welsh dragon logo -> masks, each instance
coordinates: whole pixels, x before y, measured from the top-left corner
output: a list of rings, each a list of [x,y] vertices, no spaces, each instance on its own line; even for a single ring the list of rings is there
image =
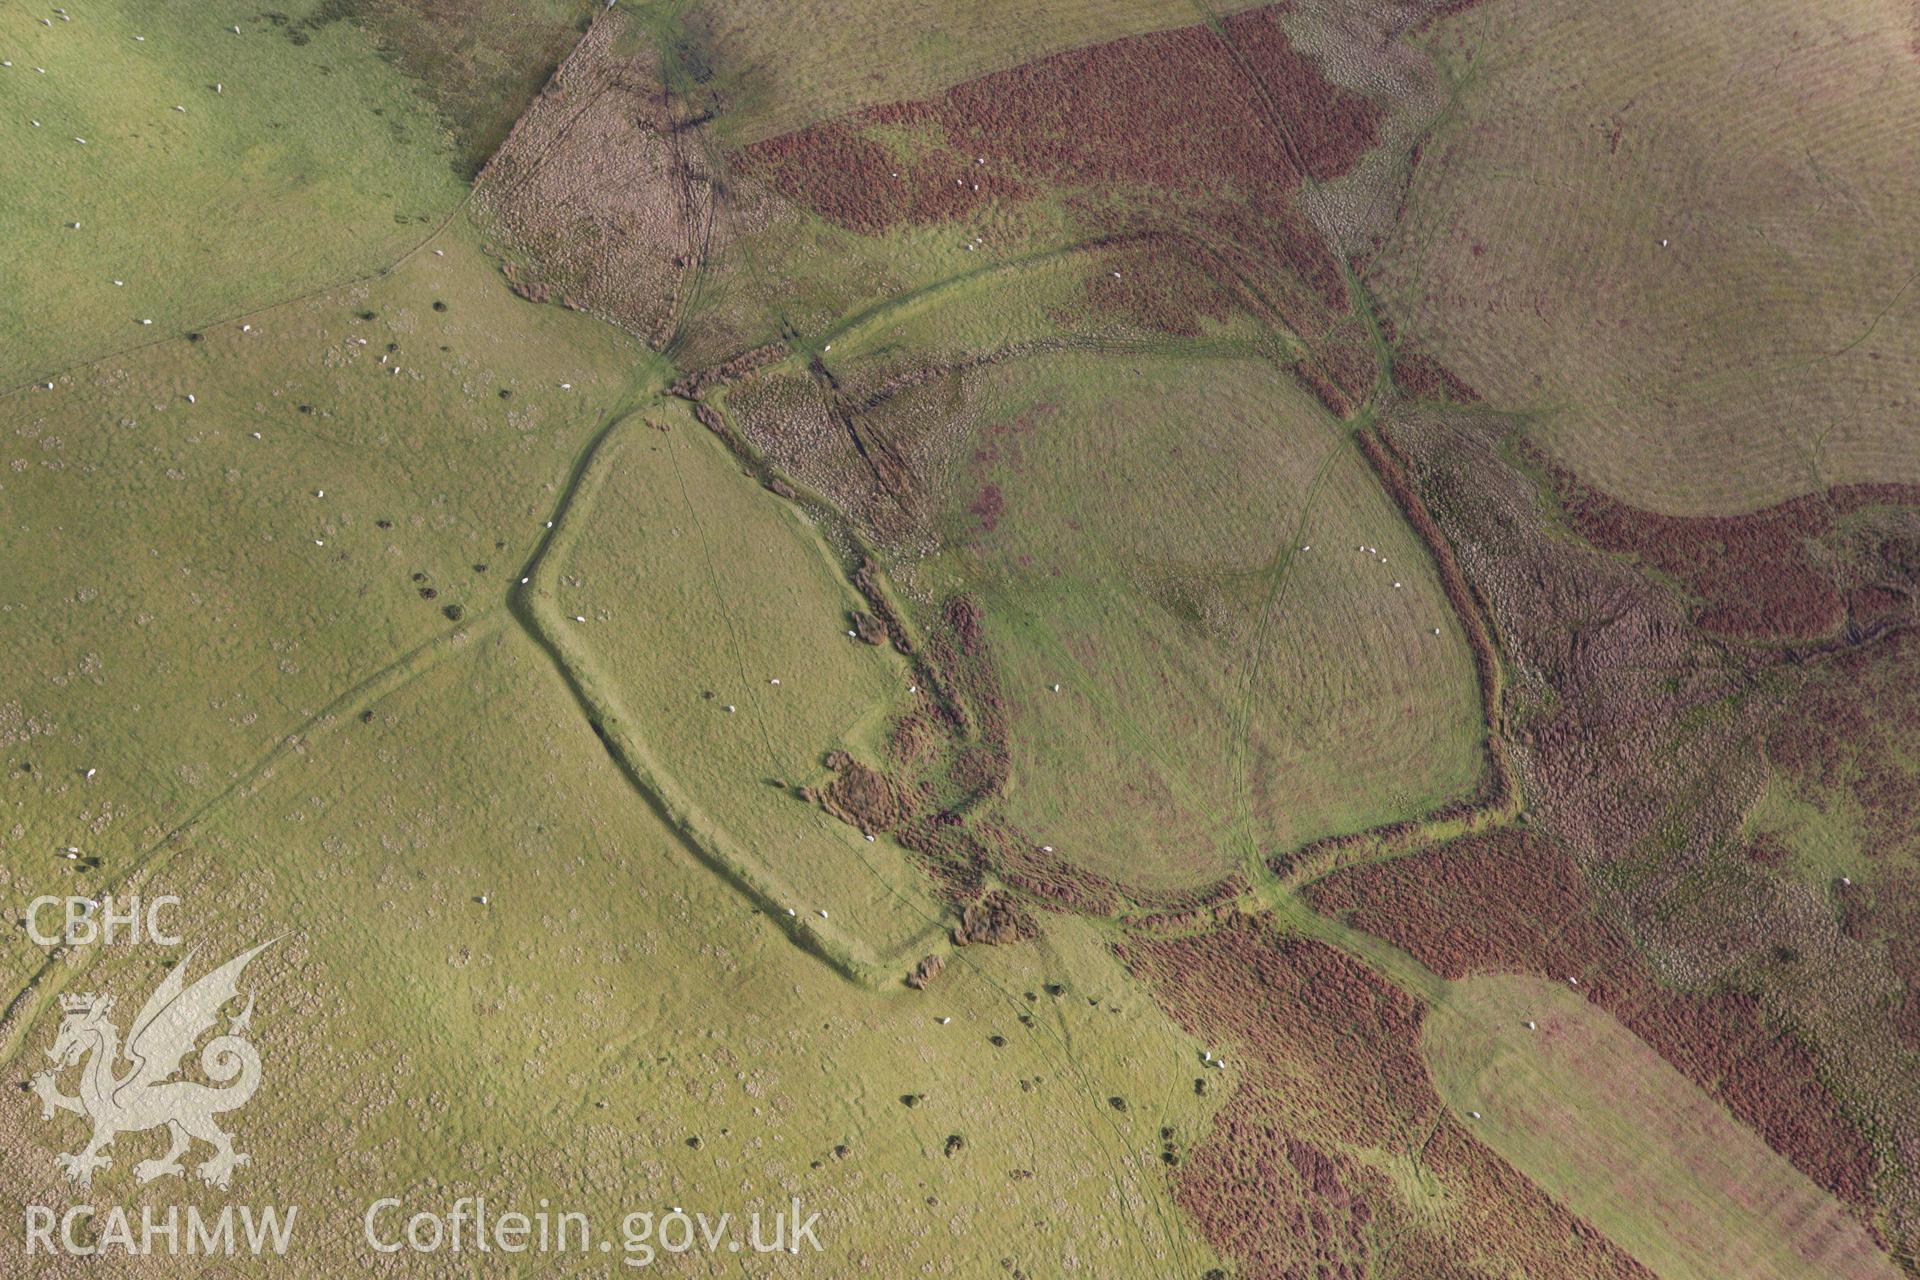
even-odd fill
[[[63,1018],[49,1056],[58,1066],[35,1076],[31,1084],[42,1102],[42,1119],[52,1119],[56,1110],[78,1114],[92,1123],[92,1136],[78,1152],[58,1154],[53,1162],[80,1188],[89,1187],[95,1170],[111,1167],[112,1159],[104,1153],[118,1135],[166,1126],[171,1143],[164,1157],[137,1162],[133,1172],[140,1183],[184,1172],[181,1160],[195,1138],[213,1147],[213,1154],[195,1169],[205,1183],[227,1189],[235,1167],[250,1163],[250,1156],[235,1150],[232,1139],[215,1121],[215,1117],[243,1106],[255,1094],[261,1079],[261,1059],[245,1037],[253,1009],[252,993],[225,1032],[208,1041],[198,1057],[201,1069],[218,1087],[173,1078],[198,1040],[218,1022],[221,1009],[237,996],[240,976],[248,963],[274,942],[268,941],[240,955],[186,986],[187,961],[171,970],[131,1022],[123,1049],[118,1027],[110,1020],[111,996],[62,995]],[[60,1093],[57,1073],[81,1066],[77,1097]]]

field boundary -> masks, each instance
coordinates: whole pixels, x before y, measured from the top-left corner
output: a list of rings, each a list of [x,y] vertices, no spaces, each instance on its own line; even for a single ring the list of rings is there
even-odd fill
[[[515,585],[508,600],[511,614],[548,658],[623,777],[676,835],[681,845],[775,923],[797,947],[823,961],[848,980],[876,990],[892,984],[936,940],[916,935],[897,954],[883,955],[826,922],[799,915],[793,905],[800,900],[772,869],[743,850],[734,838],[689,795],[631,726],[635,721],[587,647],[573,640],[555,600],[554,582],[618,456],[624,429],[647,425],[642,410],[614,418],[598,432],[580,458],[555,508],[551,527],[522,572],[529,581]],[[931,927],[945,933],[937,921]]]
[[[130,888],[137,889],[169,863],[191,835],[231,803],[255,795],[274,778],[277,764],[304,750],[314,736],[331,730],[351,714],[391,695],[454,654],[464,652],[471,645],[502,632],[508,619],[505,611],[497,608],[469,617],[453,630],[434,637],[371,673],[284,734],[236,778],[138,855],[105,894],[119,894]],[[0,1012],[0,1066],[12,1062],[21,1049],[24,1033],[37,1019],[46,1002],[84,972],[104,948],[79,948],[76,963],[62,964],[71,949],[56,946]]]

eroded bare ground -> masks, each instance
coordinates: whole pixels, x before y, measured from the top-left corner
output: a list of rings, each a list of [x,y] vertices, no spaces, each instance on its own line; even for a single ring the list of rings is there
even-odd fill
[[[1444,977],[1512,970],[1572,981],[1859,1217],[1912,1274],[1920,1230],[1920,948],[1915,947],[1913,695],[1919,683],[1920,492],[1892,486],[1836,488],[1740,517],[1659,517],[1614,500],[1527,443],[1525,422],[1503,414],[1374,315],[1356,266],[1393,229],[1399,192],[1446,94],[1409,35],[1446,5],[1291,16],[1277,8],[1075,51],[726,152],[708,120],[725,102],[665,92],[656,52],[618,17],[601,18],[484,173],[478,190],[524,292],[594,312],[689,358],[676,389],[778,501],[804,502],[826,527],[869,605],[852,629],[909,655],[924,695],[890,725],[879,758],[831,757],[831,782],[803,799],[910,850],[954,908],[954,942],[1019,943],[1060,912],[1117,921],[1115,946],[1150,992],[1196,1034],[1237,1044],[1248,1060],[1211,1132],[1192,1150],[1165,1153],[1180,1202],[1246,1274],[1643,1276],[1641,1264],[1517,1174],[1440,1106],[1418,1052],[1422,1002],[1346,950],[1290,932],[1288,912],[1313,910],[1394,942]],[[978,371],[1062,349],[1187,338],[1239,319],[1254,323],[1261,355],[1291,370],[1358,435],[1378,477],[1428,547],[1476,658],[1489,731],[1488,784],[1416,820],[1303,850],[1263,850],[1265,866],[1181,895],[1157,895],[1069,864],[997,811],[1014,727],[976,597],[934,591],[912,566],[942,543],[934,496],[975,423]],[[814,342],[852,315],[798,315],[736,268],[708,308],[690,305],[744,233],[810,217],[863,237],[963,223],[992,213],[1008,246],[1083,260],[1079,289],[1052,305],[1050,332],[980,350],[898,350],[844,369]],[[1824,863],[1792,848],[1795,832],[1770,826],[1763,798],[1784,788],[1815,809],[1851,814],[1856,843]],[[1464,1232],[1484,1242],[1474,1262],[1447,1251]],[[936,956],[902,980],[937,982]],[[1436,1229],[1427,1195],[1451,1205]],[[1074,803],[1102,804],[1098,779]]]

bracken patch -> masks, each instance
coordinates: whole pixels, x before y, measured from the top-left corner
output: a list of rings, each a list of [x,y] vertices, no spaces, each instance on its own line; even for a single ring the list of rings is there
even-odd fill
[[[1905,758],[1869,728],[1875,699],[1910,677],[1911,612],[1898,609],[1824,639],[1752,645],[1707,634],[1696,618],[1700,602],[1638,560],[1555,530],[1555,483],[1505,419],[1467,410],[1404,402],[1390,406],[1380,426],[1447,541],[1502,646],[1504,736],[1532,826],[1578,867],[1599,907],[1589,917],[1658,962],[1657,983],[1631,958],[1578,975],[1622,1022],[1698,1081],[1804,1170],[1856,1206],[1896,1256],[1920,1243],[1920,1075],[1901,1021],[1911,987],[1891,950],[1841,931],[1828,886],[1809,882],[1773,837],[1747,829],[1769,787],[1784,779],[1824,809],[1824,780],[1853,782],[1854,732],[1885,762]],[[1831,503],[1828,528],[1811,550],[1845,590],[1907,598],[1916,562],[1915,514],[1872,493]],[[1472,913],[1516,913],[1544,923],[1579,919],[1549,894],[1541,902],[1436,908],[1453,933],[1405,940],[1444,967],[1448,950],[1474,946]],[[1885,772],[1864,788],[1887,833],[1908,829],[1899,776]],[[1577,956],[1547,952],[1535,960],[1566,969]],[[1384,934],[1403,935],[1392,921],[1374,918]],[[1567,946],[1575,925],[1551,936]]]
[[[1651,1280],[1647,1273],[1586,1223],[1567,1212],[1447,1118],[1418,1050],[1422,1011],[1411,998],[1357,961],[1319,942],[1283,935],[1266,919],[1241,915],[1209,933],[1169,940],[1130,938],[1118,948],[1122,958],[1182,1027],[1209,1044],[1234,1047],[1236,1090],[1178,1171],[1175,1196],[1213,1244],[1252,1280],[1378,1275],[1432,1280],[1450,1276],[1480,1280],[1511,1274],[1608,1280]],[[1365,1149],[1417,1159],[1441,1184],[1454,1221],[1436,1225],[1430,1204],[1409,1208],[1383,1175],[1340,1154]],[[1462,1237],[1477,1242],[1470,1260],[1458,1247]]]
[[[936,98],[880,105],[752,145],[742,155],[743,168],[793,202],[847,229],[872,234],[897,226],[950,222],[1026,201],[1042,191],[1059,200],[1087,234],[1124,244],[1126,250],[1088,279],[1088,299],[1097,309],[1174,333],[1197,333],[1201,320],[1226,315],[1228,298],[1313,335],[1349,306],[1340,259],[1298,209],[1293,195],[1303,180],[1325,181],[1346,172],[1376,142],[1382,112],[1374,102],[1332,83],[1286,39],[1276,7],[1237,14],[1219,22],[1104,42],[963,82]]]
[[[1906,861],[1920,845],[1920,770],[1910,765],[1914,726],[1920,723],[1920,633],[1910,628],[1891,635],[1871,651],[1860,650],[1842,655],[1828,672],[1801,691],[1769,725],[1765,739],[1767,758],[1805,794],[1816,797],[1846,792],[1859,815],[1869,857],[1884,862]],[[1905,971],[1909,981],[1920,982],[1920,966]]]
[[[1735,517],[1669,516],[1634,508],[1605,495],[1535,451],[1532,458],[1544,469],[1568,521],[1583,537],[1604,550],[1626,554],[1679,583],[1700,601],[1695,617],[1703,631],[1732,638],[1801,639],[1832,635],[1849,621],[1848,568],[1820,543],[1847,517],[1877,506],[1909,506],[1920,502],[1920,485],[1844,485]],[[1911,601],[1910,581],[1904,594],[1886,582],[1863,582],[1857,599],[1871,617],[1884,617]]]
[[[1315,882],[1305,892],[1311,905],[1398,945],[1443,976],[1455,979],[1482,972],[1518,972],[1572,982],[1827,1190],[1858,1210],[1868,1208],[1876,1162],[1872,1148],[1815,1074],[1814,1056],[1767,1017],[1757,998],[1739,991],[1695,996],[1660,987],[1629,940],[1597,911],[1581,871],[1550,842],[1512,831],[1461,840],[1423,854],[1356,869]]]

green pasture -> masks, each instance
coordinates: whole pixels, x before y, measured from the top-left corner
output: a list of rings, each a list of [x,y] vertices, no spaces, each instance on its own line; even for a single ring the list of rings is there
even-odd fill
[[[319,5],[272,13],[235,3],[133,5],[111,2],[72,6],[65,21],[48,6],[14,6],[0,18],[0,111],[0,237],[6,244],[6,288],[0,291],[0,386],[8,386],[229,319],[381,269],[428,238],[464,198],[440,118],[415,84],[380,57],[374,38],[347,23],[305,24]]]
[[[1029,834],[1076,862],[1122,880],[1159,887],[1201,883],[1247,862],[1317,838],[1415,815],[1472,789],[1482,767],[1481,722],[1470,657],[1426,555],[1339,425],[1287,377],[1257,360],[1061,355],[998,366],[980,375],[970,433],[952,452],[938,500],[946,549],[929,572],[980,598],[1010,714],[1012,766],[1006,809]]]
[[[881,980],[896,983],[928,948],[944,942],[943,913],[925,893],[914,870],[890,841],[872,840],[799,798],[798,788],[828,784],[824,755],[838,749],[878,764],[891,719],[912,704],[912,671],[890,648],[869,646],[848,635],[850,614],[866,604],[837,571],[838,554],[806,511],[747,480],[720,440],[677,408],[629,420],[606,443],[605,471],[568,514],[563,538],[533,584],[542,630],[606,693],[607,710],[648,761],[654,789],[671,794],[717,857],[739,862],[815,932],[848,940],[863,963],[891,962]]]
[[[8,655],[0,699],[0,777],[9,809],[3,862],[18,892],[97,888],[246,776],[270,751],[339,712],[336,700],[456,631],[503,615],[507,594],[542,535],[578,452],[628,392],[659,378],[645,350],[583,317],[516,299],[459,223],[386,278],[290,303],[206,331],[198,343],[179,336],[0,399],[8,429],[0,481],[0,527],[16,569],[0,588],[0,649]],[[58,855],[69,845],[102,862],[97,874]]]
[[[204,963],[275,935],[283,939],[249,970],[265,1083],[231,1125],[254,1162],[236,1175],[235,1196],[302,1206],[290,1274],[333,1275],[370,1256],[359,1237],[366,1204],[386,1194],[435,1209],[467,1194],[580,1209],[606,1234],[630,1211],[770,1212],[795,1196],[821,1216],[822,1253],[780,1260],[799,1274],[993,1272],[1007,1256],[1032,1275],[1095,1267],[1112,1275],[1199,1275],[1218,1262],[1174,1208],[1160,1156],[1162,1126],[1195,1142],[1214,1103],[1191,1088],[1199,1048],[1137,992],[1091,927],[1064,921],[1038,946],[963,950],[929,991],[870,992],[794,951],[784,932],[694,858],[613,768],[545,654],[521,632],[492,628],[349,708],[256,788],[213,811],[149,876],[146,889],[180,894],[182,929]],[[9,1202],[66,1202],[51,1155],[79,1144],[78,1121],[50,1126],[28,1105],[0,1109],[10,1159],[0,1179]],[[151,948],[94,952],[53,980],[58,989],[98,989],[135,1004],[163,974]],[[132,1206],[227,1200],[201,1187],[134,1186],[127,1169],[159,1136],[123,1135],[96,1193]],[[605,1274],[606,1257],[488,1258],[486,1275]],[[14,1062],[37,1055],[58,1016],[51,986]],[[464,1274],[472,1253],[406,1259],[417,1274]],[[0,1256],[17,1259],[18,1236],[6,1236]]]

